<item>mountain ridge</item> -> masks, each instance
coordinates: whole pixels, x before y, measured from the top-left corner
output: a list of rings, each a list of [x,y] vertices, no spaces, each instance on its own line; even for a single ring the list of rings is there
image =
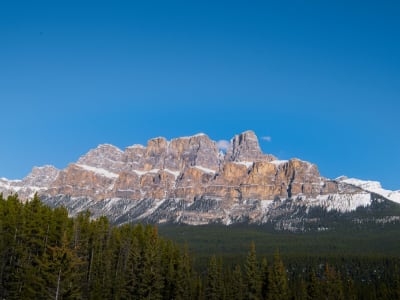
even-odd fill
[[[183,223],[195,225],[213,223],[231,224],[240,222],[259,223],[274,222],[283,216],[296,223],[292,218],[296,211],[304,211],[300,219],[309,221],[307,215],[310,209],[320,207],[328,211],[334,210],[345,214],[371,205],[376,193],[386,201],[400,202],[400,191],[383,190],[378,182],[366,181],[344,177],[333,179],[326,178],[320,175],[317,165],[296,158],[281,160],[270,154],[266,154],[261,151],[257,137],[253,131],[246,131],[233,137],[225,153],[221,152],[216,143],[204,133],[168,140],[163,137],[151,138],[146,145],[132,145],[122,150],[112,144],[101,144],[80,157],[77,162],[69,164],[65,169],[59,170],[51,166],[35,167],[30,174],[20,181],[11,181],[4,178],[0,178],[0,191],[5,194],[18,193],[21,198],[27,199],[37,193],[43,201],[52,206],[65,205],[73,215],[88,209],[94,217],[106,214],[113,222],[120,223],[144,221],[154,223]]]

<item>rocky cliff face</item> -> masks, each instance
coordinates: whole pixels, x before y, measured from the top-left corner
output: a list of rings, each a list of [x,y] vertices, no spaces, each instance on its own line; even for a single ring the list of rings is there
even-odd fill
[[[6,195],[13,193],[18,193],[21,199],[27,199],[32,198],[34,194],[46,191],[59,175],[60,171],[54,167],[49,165],[39,167],[34,167],[29,175],[22,180],[8,180],[5,178],[0,178],[0,192]]]
[[[233,137],[225,155],[220,153],[217,143],[204,134],[174,139],[169,141],[161,137],[149,140],[146,146],[136,145],[127,148],[123,151],[112,145],[100,145],[86,154],[63,170],[58,170],[50,166],[33,169],[32,173],[21,181],[10,181],[0,178],[0,189],[3,193],[18,192],[22,197],[29,198],[36,191],[42,199],[50,205],[65,205],[73,215],[88,208],[96,216],[105,214],[118,223],[143,220],[153,222],[178,222],[192,224],[204,224],[212,222],[220,222],[226,224],[237,222],[268,222],[304,207],[321,207],[327,211],[332,210],[343,212],[354,210],[358,207],[370,205],[372,192],[342,180],[329,180],[321,176],[316,165],[298,159],[278,160],[272,155],[262,153],[255,132],[247,131]]]
[[[240,134],[234,136],[231,141],[225,157],[226,161],[240,161],[238,162],[247,161],[252,162],[262,160],[270,161],[275,159],[275,157],[271,155],[264,155],[261,150],[259,144],[257,137],[253,131],[247,131]]]

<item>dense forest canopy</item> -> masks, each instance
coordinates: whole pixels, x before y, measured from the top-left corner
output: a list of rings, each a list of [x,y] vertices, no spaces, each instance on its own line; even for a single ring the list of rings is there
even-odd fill
[[[358,259],[338,260],[333,264],[327,259],[310,260],[308,264],[300,263],[293,259],[286,263],[277,250],[272,258],[258,257],[255,243],[250,243],[248,253],[244,253],[242,260],[232,265],[224,263],[224,257],[210,254],[207,264],[194,267],[196,256],[188,251],[188,247],[180,245],[159,237],[156,226],[130,225],[114,226],[104,217],[93,220],[88,212],[71,219],[64,207],[52,209],[43,204],[36,195],[30,202],[21,202],[16,194],[5,198],[0,194],[0,299],[400,299],[399,258]],[[370,276],[360,276],[356,270],[367,272]]]

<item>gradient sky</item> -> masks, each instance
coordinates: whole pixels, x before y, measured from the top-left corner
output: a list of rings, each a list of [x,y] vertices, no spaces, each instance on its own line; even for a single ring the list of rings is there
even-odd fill
[[[297,157],[317,164],[322,175],[333,178],[342,175],[380,181],[385,188],[400,189],[400,115],[400,1],[114,1],[14,1],[0,1],[0,104],[1,118],[0,177],[21,178],[28,174],[33,166],[48,164],[63,168],[100,143],[111,143],[121,148],[137,143],[145,144],[151,137],[162,136],[171,138],[203,132],[215,140],[228,140],[235,134],[252,128],[259,137],[262,150],[283,159]]]

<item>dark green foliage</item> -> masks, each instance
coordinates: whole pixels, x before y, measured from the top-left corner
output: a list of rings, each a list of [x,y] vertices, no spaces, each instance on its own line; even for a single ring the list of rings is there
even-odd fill
[[[243,281],[243,277],[241,269],[239,265],[236,265],[233,270],[230,282],[231,284],[231,288],[227,289],[227,293],[230,297],[227,298],[229,299],[235,299],[240,300],[244,299],[245,291],[245,286]]]
[[[289,298],[289,294],[286,271],[282,260],[278,251],[274,255],[273,263],[271,267],[269,272],[268,285],[269,286],[268,295],[267,299],[273,300],[277,300],[281,299],[284,300]]]
[[[256,251],[254,241],[250,245],[250,250],[247,256],[245,265],[246,279],[247,288],[246,295],[246,299],[251,300],[256,300],[261,298],[261,279],[259,267],[256,255]]]
[[[270,281],[269,283],[270,275],[270,269],[268,265],[266,257],[265,259],[264,257],[261,263],[261,294],[263,299],[268,299],[268,295],[270,291]]]
[[[52,209],[42,204],[36,195],[31,201],[24,203],[20,202],[17,195],[12,195],[5,199],[0,194],[0,299],[189,299],[194,292],[196,275],[192,270],[191,262],[187,249],[183,252],[173,243],[164,241],[158,237],[157,229],[151,226],[146,227],[129,225],[115,227],[110,224],[107,218],[103,217],[92,221],[88,213],[83,213],[73,219],[68,217],[67,209],[61,208]]]
[[[227,226],[223,225],[203,225],[199,226],[179,225],[160,225],[158,229],[161,236],[182,244],[187,243],[199,258],[206,256],[205,262],[200,262],[205,266],[208,261],[210,253],[220,256],[241,256],[248,251],[249,244],[253,241],[257,248],[257,252],[259,256],[267,255],[271,257],[278,247],[283,255],[305,255],[309,256],[330,255],[340,256],[345,255],[352,255],[361,256],[370,255],[397,256],[400,252],[400,239],[398,238],[400,230],[400,223],[388,224],[383,228],[375,224],[365,229],[360,229],[354,224],[343,227],[339,229],[317,232],[313,231],[305,232],[295,232],[277,231],[265,225],[255,225],[239,224]]]
[[[307,292],[308,297],[306,297],[310,300],[317,299],[321,299],[322,295],[321,292],[321,288],[314,269],[312,269],[310,273],[309,271],[308,281]]]
[[[391,298],[394,299],[400,299],[400,271],[398,265],[395,265],[393,279],[392,293]]]
[[[206,262],[190,254],[188,246],[182,247],[159,237],[157,227],[127,224],[118,227],[114,226],[104,217],[91,221],[89,213],[83,213],[74,218],[69,218],[66,208],[51,209],[42,204],[37,196],[27,203],[20,202],[16,194],[5,198],[0,193],[0,299],[182,299],[349,299],[400,299],[399,255],[341,255],[314,249],[308,253],[284,251],[284,256],[277,252],[273,255],[268,251],[273,245],[272,241],[281,240],[284,249],[289,249],[289,240],[293,239],[291,243],[303,249],[313,236],[286,234],[280,237],[267,234],[271,244],[261,243],[261,253],[255,243],[246,242],[247,257],[242,255],[246,251],[233,255],[230,248],[226,248],[216,256],[209,250]],[[330,236],[332,245],[341,241],[333,234],[322,237],[321,244],[325,243]],[[266,234],[258,230],[251,235],[259,241],[264,240]],[[233,248],[237,242],[224,227],[225,239],[231,238]],[[211,241],[215,232],[208,231]],[[221,237],[220,246],[224,244]],[[395,246],[396,240],[390,245]]]
[[[322,283],[322,293],[326,299],[330,299],[334,300],[335,299],[339,300],[344,299],[343,286],[343,285],[340,274],[335,269],[331,267],[326,262]]]
[[[222,262],[217,260],[215,256],[212,256],[209,263],[207,271],[206,287],[205,292],[205,298],[212,300],[219,300],[224,299],[225,295],[224,296],[224,291],[222,269]]]

